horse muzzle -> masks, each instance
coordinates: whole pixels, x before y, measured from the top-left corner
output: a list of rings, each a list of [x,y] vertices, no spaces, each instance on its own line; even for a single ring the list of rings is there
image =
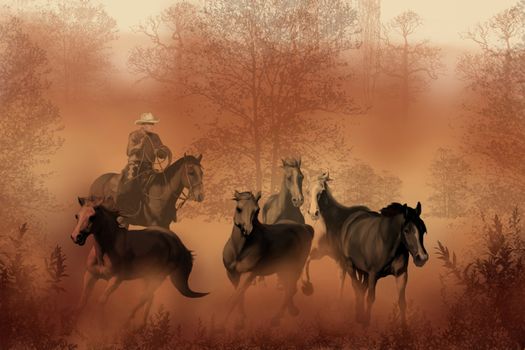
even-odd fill
[[[313,213],[312,214],[309,210],[308,213],[313,221],[315,221],[319,219],[319,211],[317,210]]]
[[[82,232],[75,236],[71,235],[71,238],[74,243],[80,246],[83,246],[85,243],[89,234],[87,234]]]
[[[294,206],[295,207],[301,207],[304,202],[304,201],[303,197],[293,197],[292,199],[292,203]]]
[[[428,254],[417,254],[417,255],[413,257],[414,264],[418,267],[422,267],[427,262],[429,258]]]

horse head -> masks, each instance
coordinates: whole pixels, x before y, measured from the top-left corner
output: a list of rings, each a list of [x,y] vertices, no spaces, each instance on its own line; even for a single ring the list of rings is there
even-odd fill
[[[423,266],[428,260],[429,256],[424,246],[423,238],[426,231],[426,227],[424,221],[420,218],[421,210],[421,204],[419,201],[415,209],[404,204],[403,209],[403,213],[405,221],[402,227],[402,241],[412,256],[415,265],[419,267]]]
[[[258,202],[261,197],[261,191],[257,192],[254,196],[252,192],[241,192],[235,191],[233,200],[236,200],[236,205],[234,217],[234,225],[239,228],[243,236],[249,236],[252,232],[254,225],[254,223],[257,219],[260,208]]]
[[[282,166],[284,173],[284,177],[285,185],[291,196],[292,204],[296,207],[300,207],[304,202],[304,198],[302,190],[302,185],[304,176],[303,175],[300,168],[301,164],[301,159],[289,158],[287,159],[282,159]]]
[[[314,181],[312,181],[310,188],[310,197],[311,195],[310,206],[308,212],[312,219],[313,220],[318,220],[320,215],[319,204],[319,199],[321,195],[327,188],[327,182],[331,181],[329,175],[329,171],[323,173]]]
[[[87,237],[92,233],[94,219],[96,212],[95,208],[99,206],[102,203],[103,199],[92,197],[88,198],[84,198],[78,197],[78,201],[81,207],[75,216],[77,223],[70,237],[74,243],[81,246],[85,244]]]
[[[201,165],[202,154],[197,156],[196,157],[184,154],[183,171],[181,180],[184,187],[188,189],[188,198],[194,200],[198,202],[202,202],[205,196],[204,192],[203,179],[203,169]]]

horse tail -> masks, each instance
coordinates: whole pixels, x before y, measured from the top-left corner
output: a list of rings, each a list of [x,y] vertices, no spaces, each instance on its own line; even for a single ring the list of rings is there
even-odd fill
[[[193,265],[193,257],[191,251],[184,249],[181,255],[178,266],[172,273],[170,277],[173,284],[182,295],[191,298],[197,298],[204,297],[210,293],[196,292],[192,291],[188,285],[188,281]]]

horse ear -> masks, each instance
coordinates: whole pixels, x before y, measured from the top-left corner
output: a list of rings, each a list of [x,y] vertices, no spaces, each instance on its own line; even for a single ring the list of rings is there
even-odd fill
[[[419,217],[422,211],[422,207],[420,202],[418,201],[417,205],[415,211],[416,209],[416,213]]]
[[[302,166],[301,165],[302,160],[300,156],[298,159],[297,165],[298,163],[298,167]]]
[[[85,198],[77,197],[78,201],[80,205],[80,206],[84,206],[85,202]]]
[[[404,214],[405,219],[408,215],[408,207],[406,203],[403,205],[404,213]]]
[[[102,197],[93,197],[92,202],[93,202],[93,206],[96,207],[100,206],[104,201],[104,198]]]
[[[201,162],[203,155],[201,154],[199,154],[196,158],[199,163]]]
[[[234,192],[234,197],[232,199],[237,201],[239,198],[240,194],[236,189]]]
[[[281,159],[282,163],[282,167],[285,167],[286,165],[286,160],[282,158]]]
[[[261,191],[257,191],[257,192],[254,198],[255,198],[255,200],[257,203],[260,199],[262,195]]]

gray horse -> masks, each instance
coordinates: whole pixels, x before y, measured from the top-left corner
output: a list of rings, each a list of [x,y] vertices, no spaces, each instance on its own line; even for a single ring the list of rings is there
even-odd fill
[[[201,163],[202,155],[195,157],[187,154],[170,165],[161,173],[154,174],[148,182],[147,187],[137,193],[133,201],[141,204],[136,213],[124,213],[126,218],[126,223],[135,225],[146,226],[161,226],[168,229],[171,222],[176,220],[176,203],[182,193],[184,188],[188,189],[188,199],[192,199],[200,202],[204,199],[203,178],[203,173]],[[106,173],[97,178],[90,187],[90,196],[104,198],[104,206],[111,209],[115,209],[115,202],[117,187],[121,174],[113,173]]]
[[[232,233],[223,250],[223,261],[228,277],[236,289],[226,318],[226,322],[234,309],[238,306],[240,311],[240,316],[238,326],[243,326],[245,317],[244,304],[244,296],[246,291],[256,277],[277,274],[284,289],[285,296],[282,304],[277,313],[272,319],[272,325],[278,325],[286,309],[294,316],[300,312],[292,301],[297,289],[297,282],[301,275],[310,250],[313,236],[313,230],[312,226],[286,221],[272,225],[261,224],[258,219],[260,191],[255,196],[250,192],[244,192],[240,193],[236,191],[234,198],[236,205]]]
[[[309,212],[313,220],[323,219],[327,229],[326,236],[323,241],[326,248],[339,264],[351,277],[356,297],[356,320],[367,326],[370,321],[371,309],[375,299],[375,290],[378,279],[390,275],[395,275],[399,295],[398,299],[403,325],[406,321],[406,307],[405,292],[407,281],[408,257],[412,255],[415,265],[419,267],[424,265],[429,258],[423,243],[423,236],[426,231],[426,226],[420,217],[421,211],[421,205],[419,201],[415,209],[398,203],[394,203],[382,209],[381,213],[373,212],[362,206],[346,207],[338,203],[332,195],[327,183],[329,179],[328,174],[323,174],[312,184],[311,193],[311,204]],[[365,313],[364,300],[367,292],[367,307]],[[308,281],[309,277],[308,269],[310,260],[306,267]]]
[[[283,175],[281,187],[279,193],[270,196],[264,205],[262,211],[262,221],[266,224],[273,224],[281,220],[289,220],[304,224],[305,222],[304,217],[300,209],[304,201],[302,190],[303,176],[300,168],[301,164],[301,159],[295,159],[291,158],[282,160]]]
[[[146,229],[129,231],[120,227],[117,221],[118,213],[109,210],[100,205],[102,201],[94,202],[79,197],[80,211],[75,215],[77,223],[71,235],[73,242],[81,246],[85,243],[88,236],[93,233],[95,244],[105,252],[103,264],[98,264],[92,250],[88,260],[81,299],[79,305],[79,311],[84,308],[97,280],[102,279],[109,281],[98,302],[104,305],[110,296],[124,280],[142,279],[147,283],[144,293],[139,302],[132,310],[129,320],[131,320],[139,309],[144,306],[144,322],[146,322],[154,297],[154,293],[168,275],[172,282],[182,295],[191,298],[198,298],[209,294],[194,292],[188,287],[188,280],[193,264],[193,256],[175,233],[161,227],[150,227]]]

